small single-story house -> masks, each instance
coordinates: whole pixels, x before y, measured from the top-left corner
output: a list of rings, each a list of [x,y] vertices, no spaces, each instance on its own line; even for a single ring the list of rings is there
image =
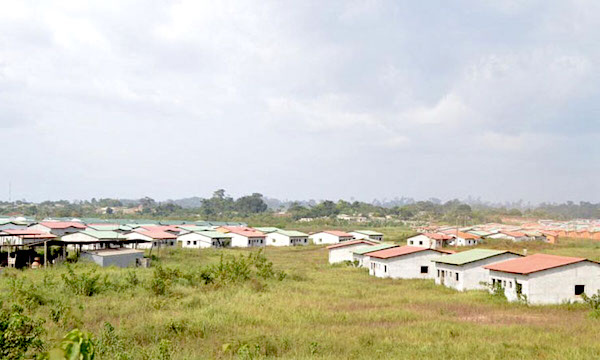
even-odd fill
[[[354,239],[353,235],[342,231],[334,230],[326,230],[309,235],[309,239],[315,244],[335,244],[346,241],[350,241]]]
[[[139,227],[140,228],[149,231],[160,231],[168,233],[175,235],[178,235],[181,231],[181,230],[178,226],[172,225],[144,225]]]
[[[558,243],[559,235],[558,237],[558,232],[549,230],[540,230],[540,232],[544,235],[545,239],[544,241],[551,244],[555,244]]]
[[[489,236],[486,238],[494,239],[498,239],[509,240],[514,242],[527,241],[532,239],[523,232],[519,231],[513,231],[503,230],[495,234]]]
[[[103,267],[114,266],[122,268],[133,266],[136,266],[139,259],[143,258],[144,251],[140,250],[124,248],[117,248],[113,249],[106,249],[85,251],[80,254],[80,257],[94,262]]]
[[[194,231],[179,235],[178,239],[182,244],[182,248],[208,248],[212,247],[214,248],[231,247],[232,237],[229,233],[225,233],[216,231]]]
[[[435,264],[436,274],[435,280],[436,284],[446,286],[460,291],[480,289],[485,289],[489,276],[489,270],[482,267],[499,262],[521,257],[521,255],[508,251],[500,250],[478,249],[473,249],[457,253],[440,257],[432,260]]]
[[[496,232],[487,231],[483,230],[469,230],[465,232],[481,237],[479,238],[484,238],[488,236],[492,235]]]
[[[201,231],[214,231],[216,227],[208,226],[204,226],[189,224],[185,224],[183,225],[178,225],[177,228],[179,228],[179,233],[180,235],[188,232]]]
[[[449,235],[453,237],[454,237],[454,239],[450,241],[454,246],[474,246],[480,243],[481,239],[481,237],[477,236],[477,235],[465,232],[464,232],[459,231],[452,234],[447,234]]]
[[[35,224],[28,227],[29,229],[38,230],[42,232],[49,233],[53,234],[60,237],[69,234],[77,232],[85,229],[87,226],[79,222],[69,221],[46,221]]]
[[[231,246],[236,247],[258,247],[265,246],[266,240],[266,235],[262,232],[252,228],[243,226],[221,226],[217,228],[217,231],[230,234],[232,238]]]
[[[596,294],[600,289],[600,264],[584,258],[559,256],[546,254],[535,254],[530,256],[509,260],[485,266],[489,273],[489,283],[493,286],[499,286],[504,289],[504,293],[509,301],[523,300],[531,304],[560,304],[566,302],[580,302],[584,293],[589,296]]]
[[[329,263],[331,264],[346,261],[353,261],[353,255],[352,251],[358,248],[363,247],[366,245],[376,245],[377,243],[367,240],[352,240],[328,246],[327,248],[329,251]]]
[[[379,244],[375,245],[368,245],[362,246],[352,250],[353,255],[351,260],[357,262],[359,267],[368,268],[370,267],[369,253],[385,249],[394,247],[398,247],[400,245],[392,244]]]
[[[125,235],[128,240],[136,240],[140,243],[130,244],[129,246],[134,248],[143,249],[147,249],[159,247],[172,247],[176,246],[177,236],[173,234],[161,231],[153,230],[155,231],[149,231],[142,228],[139,228]]]
[[[62,236],[62,241],[69,243],[75,243],[82,244],[81,248],[86,250],[99,249],[105,247],[105,244],[109,242],[117,242],[127,240],[127,236],[114,231],[96,230],[87,228],[85,230],[69,234]]]
[[[439,249],[431,249],[415,246],[404,246],[390,248],[369,253],[370,263],[369,274],[377,277],[386,278],[399,278],[408,279],[412,278],[419,279],[433,279],[435,275],[434,269],[435,267],[431,261],[442,255],[454,253],[451,251],[447,251]]]
[[[254,227],[254,229],[255,229],[264,233],[264,234],[268,234],[275,231],[280,230],[279,228],[275,227]]]
[[[122,234],[133,230],[132,228],[126,225],[113,224],[109,223],[96,223],[92,224],[87,224],[87,228],[100,231],[114,231]]]
[[[356,239],[362,239],[378,241],[380,242],[383,241],[383,234],[375,231],[369,230],[355,230],[349,233],[350,234]]]
[[[25,245],[42,242],[45,240],[53,240],[57,238],[57,236],[49,233],[37,230],[31,229],[5,229],[2,231],[0,231],[0,245]]]
[[[291,230],[275,229],[277,230],[271,231],[266,233],[266,244],[272,246],[287,246],[308,245],[308,234],[299,231]]]
[[[448,246],[449,242],[454,238],[449,235],[441,233],[425,233],[415,236],[411,237],[407,239],[407,245],[432,249],[436,249]]]
[[[16,220],[7,219],[4,219],[0,220],[0,230],[9,229],[26,229],[30,224],[30,223],[26,221]]]

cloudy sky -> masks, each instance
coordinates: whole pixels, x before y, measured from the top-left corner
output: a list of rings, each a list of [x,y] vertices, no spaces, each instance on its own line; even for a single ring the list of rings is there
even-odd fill
[[[284,199],[392,198],[398,196],[450,198],[472,196],[494,201],[600,201],[600,1],[580,1],[396,1],[98,1],[0,1],[0,135],[4,151],[0,193],[0,200],[8,199],[8,182],[12,184],[12,200],[83,199],[94,197],[152,197],[160,199],[210,195],[216,188],[225,188],[236,197],[253,191]]]

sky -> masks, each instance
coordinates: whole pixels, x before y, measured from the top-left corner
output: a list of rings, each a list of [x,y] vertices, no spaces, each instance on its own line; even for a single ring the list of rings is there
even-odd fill
[[[235,197],[255,192],[281,199],[389,199],[400,196],[447,199],[475,197],[497,202],[520,200],[533,202],[600,201],[600,2],[596,0],[466,1],[162,1],[0,1],[0,135],[4,152],[0,190],[0,200],[8,200],[10,183],[12,200],[86,199],[103,197],[173,199],[195,196],[206,197],[222,187]]]

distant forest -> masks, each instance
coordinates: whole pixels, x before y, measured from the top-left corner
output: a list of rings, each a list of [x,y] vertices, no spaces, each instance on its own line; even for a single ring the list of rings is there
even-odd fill
[[[267,198],[258,192],[235,199],[227,194],[225,190],[219,189],[209,198],[194,197],[160,202],[148,197],[134,200],[105,198],[80,201],[70,201],[64,200],[35,203],[24,201],[0,202],[0,215],[21,215],[38,218],[53,217],[155,218],[233,220],[259,216],[264,218],[271,217],[287,218],[291,221],[313,219],[337,219],[343,214],[349,217],[362,217],[368,221],[432,221],[464,224],[497,221],[507,217],[542,218],[561,220],[578,219],[600,219],[600,205],[588,202],[554,204],[544,203],[534,206],[520,202],[504,204],[492,204],[470,199],[466,201],[452,200],[443,202],[438,199],[418,201],[408,198],[395,199],[391,201],[376,201],[370,202],[338,200],[284,201]]]

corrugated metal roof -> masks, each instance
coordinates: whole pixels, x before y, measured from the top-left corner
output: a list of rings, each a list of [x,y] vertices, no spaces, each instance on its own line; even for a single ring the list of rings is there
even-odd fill
[[[279,228],[275,227],[255,227],[253,228],[264,233],[269,233],[274,232],[280,230]]]
[[[211,238],[211,239],[228,238],[232,238],[231,234],[215,231],[193,231],[193,233],[194,233]]]
[[[454,253],[451,251],[442,250],[436,249],[432,249],[420,247],[410,246],[402,246],[398,247],[390,248],[370,253],[369,252],[369,256],[373,258],[380,258],[384,259],[406,255],[410,254],[429,250],[434,251],[441,253]]]
[[[73,222],[53,221],[49,221],[45,222],[40,222],[39,224],[49,228],[52,229],[63,229],[71,227],[82,229],[84,229],[87,227],[83,224],[78,222]]]
[[[369,230],[355,230],[352,232],[354,232],[370,236],[383,236],[383,234],[375,231]]]
[[[336,244],[328,246],[327,245],[327,249],[331,249],[361,244],[371,245],[375,245],[376,243],[371,241],[365,240],[352,240],[350,241],[346,241]]]
[[[175,235],[162,231],[155,230],[151,231],[142,228],[140,229],[136,229],[134,232],[147,236],[154,239],[175,239],[178,237]]]
[[[368,253],[386,249],[396,247],[400,246],[399,245],[393,244],[379,244],[381,245],[366,246],[358,248],[354,250],[352,250],[353,253],[361,255],[368,254]]]
[[[127,238],[123,235],[114,231],[101,230],[97,230],[89,228],[87,228],[83,231],[78,232],[84,234],[91,236],[100,240],[122,240]]]
[[[501,250],[479,249],[474,249],[456,253],[451,255],[443,256],[437,259],[431,261],[442,263],[454,265],[462,265],[473,262],[478,261],[503,254],[508,253],[512,253],[509,251]]]
[[[554,268],[585,261],[591,261],[584,258],[559,256],[546,254],[536,254],[529,256],[505,261],[485,266],[484,268],[491,270],[510,273],[521,274],[528,274]]]
[[[350,234],[342,231],[336,230],[327,230],[322,232],[326,233],[340,237],[354,237]]]

